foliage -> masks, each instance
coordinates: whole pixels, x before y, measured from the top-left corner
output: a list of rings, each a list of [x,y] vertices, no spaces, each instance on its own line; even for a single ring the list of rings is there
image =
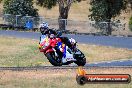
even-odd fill
[[[91,4],[92,8],[91,6],[90,12],[92,12],[89,16],[91,20],[100,21],[107,21],[108,19],[112,19],[111,18],[116,16],[120,14],[121,10],[124,10],[126,8],[126,4],[127,4],[125,0],[92,0],[90,4]]]
[[[51,9],[54,5],[55,7],[57,3],[61,1],[65,1],[66,2],[70,1],[77,2],[81,2],[81,0],[37,0],[36,3],[36,4],[46,8]]]
[[[49,9],[50,9],[57,4],[57,0],[37,0],[36,4],[41,5],[39,6],[45,7]]]
[[[39,5],[47,8],[50,9],[58,3],[59,7],[59,15],[58,19],[67,19],[68,18],[68,14],[71,6],[71,3],[79,1],[78,2],[82,1],[80,0],[37,0],[37,4]],[[59,25],[59,29],[61,30],[65,30],[65,21],[63,20],[58,20]]]
[[[36,10],[33,6],[33,3],[34,5],[33,0],[3,0],[4,6],[3,4],[4,10],[3,8],[4,15],[5,13],[4,20],[8,23],[6,24],[12,25],[16,25],[17,27],[19,23],[19,26],[25,26],[26,21],[27,21],[31,18],[27,17],[23,17],[26,16],[38,16],[37,8]],[[18,15],[20,16],[15,16]],[[36,22],[35,24],[37,24]],[[12,15],[9,15],[10,14]]]
[[[106,34],[109,35],[111,35],[112,31],[111,24],[111,18],[113,17],[117,17],[115,16],[120,15],[121,11],[126,9],[127,3],[127,1],[125,0],[93,0],[89,3],[91,4],[91,9],[90,10],[91,14],[89,15],[90,19],[96,21],[96,22],[100,22],[104,21],[107,22]]]
[[[25,16],[25,15],[34,16],[38,16],[37,8],[36,10],[33,6],[33,0],[4,0],[4,7],[3,5],[4,9],[3,11],[5,15],[6,14],[20,15]]]
[[[131,16],[129,23],[129,27],[132,32],[132,18]]]

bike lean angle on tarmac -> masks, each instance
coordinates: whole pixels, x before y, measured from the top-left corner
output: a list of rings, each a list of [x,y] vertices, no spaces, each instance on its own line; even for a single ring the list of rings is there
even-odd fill
[[[47,36],[45,35],[41,35],[39,44],[39,48],[40,52],[44,53],[44,54],[52,65],[55,66],[70,65],[68,64],[74,63],[78,65],[79,66],[84,66],[86,64],[86,60],[85,55],[76,47],[77,41],[76,43],[75,39],[72,38],[68,39],[67,37],[63,37],[62,35],[62,31],[61,33],[60,31],[56,33],[55,37],[51,38],[48,36],[54,36],[51,34]],[[69,45],[67,43],[68,41],[70,45],[70,48]]]

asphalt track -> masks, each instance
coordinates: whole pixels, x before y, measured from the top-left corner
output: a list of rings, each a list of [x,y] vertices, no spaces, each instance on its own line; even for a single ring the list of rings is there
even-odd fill
[[[77,41],[77,42],[81,43],[90,44],[101,45],[106,46],[110,46],[118,48],[124,48],[132,50],[132,37],[122,37],[106,36],[101,36],[85,35],[79,35],[67,34],[62,36],[67,36],[67,37],[76,39]],[[10,31],[0,30],[0,35],[5,36],[9,36],[21,38],[26,38],[35,39],[39,40],[40,35],[41,35],[40,33],[32,32],[24,32],[14,31]],[[130,59],[128,60],[112,61],[102,62],[87,64],[85,65],[88,66],[107,66],[105,67],[110,66],[108,67],[113,66],[132,66],[132,59]]]
[[[101,66],[108,67],[112,67],[112,66],[116,67],[121,66],[119,67],[126,66],[132,66],[132,58],[129,60],[120,60],[114,61],[116,60],[111,61],[108,61],[104,62],[106,61],[96,63],[86,64],[86,66],[92,66],[95,67],[93,66],[103,67]]]
[[[71,34],[67,34],[62,36],[66,36],[70,38],[74,38],[77,42],[82,43],[89,44],[93,44],[106,46],[110,46],[120,48],[124,48],[131,49],[132,51],[132,37],[122,37],[106,36],[101,36],[85,35],[77,35]],[[21,38],[26,38],[35,39],[39,40],[40,35],[41,35],[40,33],[32,32],[24,32],[14,31],[10,31],[0,30],[0,35],[9,36],[11,36]]]

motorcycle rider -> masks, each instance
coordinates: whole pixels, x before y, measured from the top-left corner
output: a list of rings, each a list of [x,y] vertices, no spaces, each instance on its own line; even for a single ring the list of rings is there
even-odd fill
[[[43,22],[42,25],[41,23],[39,28],[42,35],[41,35],[40,39],[40,43],[43,42],[46,37],[50,37],[48,36],[52,33],[51,32],[56,35],[56,32],[54,30],[50,29],[49,30],[49,26],[47,22]]]
[[[41,23],[39,28],[41,33],[40,40],[39,44],[41,44],[47,36],[48,35],[44,32],[46,32],[48,28],[48,24],[44,22],[42,24]]]
[[[44,23],[40,24],[40,31],[42,35],[41,35],[39,44],[41,44],[47,36],[48,39],[52,33],[52,36],[54,33],[54,38],[58,33],[57,32],[51,29],[49,29],[49,26],[47,22],[42,22]],[[66,37],[57,37],[61,39],[61,43],[62,41],[64,45],[65,43],[72,51],[73,49],[73,45],[71,41],[69,41],[71,40]]]

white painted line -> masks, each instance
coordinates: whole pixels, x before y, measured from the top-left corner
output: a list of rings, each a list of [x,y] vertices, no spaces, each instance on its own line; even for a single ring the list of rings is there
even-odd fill
[[[107,61],[103,61],[92,63],[90,64],[94,64],[107,63],[118,62],[131,61],[132,61],[132,57],[131,59],[127,59],[115,60]]]
[[[132,68],[132,66],[94,66],[97,67],[102,67],[113,68],[117,67],[118,68]],[[89,67],[90,67],[90,66],[89,65]],[[91,67],[92,67],[92,66],[91,65]]]
[[[121,61],[119,62],[123,62],[125,61]]]
[[[113,63],[111,62],[106,62],[109,63]]]
[[[95,63],[93,64],[97,64],[99,63]]]

